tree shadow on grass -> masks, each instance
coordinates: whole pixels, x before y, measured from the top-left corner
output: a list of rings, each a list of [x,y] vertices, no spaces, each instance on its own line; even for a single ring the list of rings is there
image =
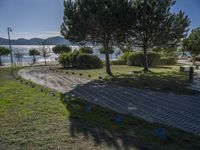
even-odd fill
[[[122,74],[118,75],[113,78],[109,79],[106,80],[109,82],[111,82],[119,85],[130,86],[143,89],[147,88],[151,90],[162,92],[172,93],[181,94],[200,94],[198,91],[192,90],[187,88],[188,85],[190,84],[188,75],[186,73],[172,72],[154,72],[150,71],[146,73],[145,73],[141,71],[139,72],[134,72],[131,74]]]
[[[103,87],[100,82],[95,81],[91,81],[91,82],[83,85],[79,85],[69,92],[61,96],[62,103],[64,103],[69,114],[70,126],[70,135],[76,137],[82,134],[86,142],[92,139],[96,145],[106,145],[106,148],[123,149],[133,149],[150,150],[161,149],[164,147],[167,149],[172,149],[174,146],[177,149],[190,149],[189,146],[193,146],[193,149],[197,149],[200,148],[199,142],[199,138],[195,138],[190,134],[186,134],[185,132],[167,127],[160,124],[151,123],[140,119],[129,116],[128,114],[129,110],[126,110],[127,113],[117,113],[111,103],[108,107],[114,110],[111,110],[101,106],[101,102],[109,102],[103,99],[103,94],[97,103],[99,105],[93,104],[96,103],[94,98],[99,96],[97,95],[94,96],[95,93],[102,94],[97,91],[104,89],[109,87]],[[154,131],[159,128],[164,128],[167,132],[167,137],[164,141],[160,139],[154,135]],[[115,105],[115,108],[122,112],[120,108]],[[98,84],[102,86],[96,88],[93,86],[98,86]],[[84,97],[89,101],[83,101]],[[91,94],[88,98],[87,95]],[[185,142],[186,139],[189,143]]]
[[[95,145],[99,145],[103,144],[111,148],[118,149],[128,149],[137,148],[142,150],[143,149],[147,149],[147,145],[146,147],[144,142],[139,141],[135,135],[131,135],[127,133],[127,126],[130,130],[130,125],[135,123],[133,122],[129,122],[130,117],[115,112],[88,102],[74,98],[70,97],[72,98],[67,97],[71,100],[66,102],[66,98],[63,94],[62,100],[66,107],[67,111],[69,111],[70,115],[69,120],[70,118],[70,132],[71,136],[75,137],[79,135],[83,135],[86,140],[92,139],[95,143]],[[116,116],[120,116],[124,120],[122,122],[118,121],[117,123],[115,119]],[[139,122],[134,122],[138,125],[135,125],[139,127]],[[134,129],[133,128],[132,133],[134,133]]]

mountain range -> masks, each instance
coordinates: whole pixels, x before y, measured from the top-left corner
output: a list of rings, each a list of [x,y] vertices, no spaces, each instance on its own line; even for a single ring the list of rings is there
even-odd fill
[[[53,45],[64,44],[69,45],[71,44],[70,41],[67,40],[62,37],[58,36],[54,36],[56,37],[52,37],[45,39],[37,38],[27,39],[19,38],[21,39],[11,40],[11,44],[14,45],[41,45],[44,41],[45,43],[45,45]],[[8,39],[2,38],[0,36],[0,45],[8,45]]]

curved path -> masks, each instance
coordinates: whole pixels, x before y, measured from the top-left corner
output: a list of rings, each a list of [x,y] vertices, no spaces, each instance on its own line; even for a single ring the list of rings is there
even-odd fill
[[[144,90],[138,89],[131,87],[125,87],[109,84],[103,83],[99,83],[85,79],[71,76],[67,76],[63,74],[56,73],[51,71],[47,68],[41,67],[34,67],[36,68],[23,69],[18,72],[25,79],[30,80],[36,83],[53,89],[63,93],[67,93],[71,95],[108,108],[123,113],[138,117],[146,120],[152,122],[160,123],[177,128],[200,135],[200,96],[179,95],[155,92],[148,90]]]

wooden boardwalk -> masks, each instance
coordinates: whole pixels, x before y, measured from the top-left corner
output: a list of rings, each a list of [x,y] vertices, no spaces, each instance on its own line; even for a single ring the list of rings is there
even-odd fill
[[[194,133],[200,135],[200,96],[179,95],[173,94],[155,92],[148,90],[143,90],[131,87],[126,87],[103,83],[96,82],[70,76],[68,76],[49,71],[48,69],[40,68],[35,68],[28,70],[21,70],[20,75],[24,78],[32,81],[38,84],[49,87],[56,90],[60,92],[67,93],[71,95],[108,108],[113,110],[119,112],[131,115],[152,122],[160,123],[181,129],[185,131]]]
[[[198,70],[195,72],[194,81],[191,83],[190,88],[194,90],[200,91],[200,70]]]

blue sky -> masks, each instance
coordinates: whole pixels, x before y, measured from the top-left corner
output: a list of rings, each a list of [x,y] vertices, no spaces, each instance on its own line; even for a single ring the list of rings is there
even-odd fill
[[[31,39],[29,38],[37,37],[44,38],[53,36],[60,35],[60,26],[62,22],[63,12],[64,12],[63,3],[64,0],[0,0],[0,37],[7,37],[7,33],[6,30],[8,26],[12,27],[13,31],[11,36],[15,39],[18,38],[26,38]],[[200,27],[200,0],[177,0],[177,2],[172,9],[173,12],[177,12],[182,9],[189,17],[191,21],[191,29],[198,27]]]

